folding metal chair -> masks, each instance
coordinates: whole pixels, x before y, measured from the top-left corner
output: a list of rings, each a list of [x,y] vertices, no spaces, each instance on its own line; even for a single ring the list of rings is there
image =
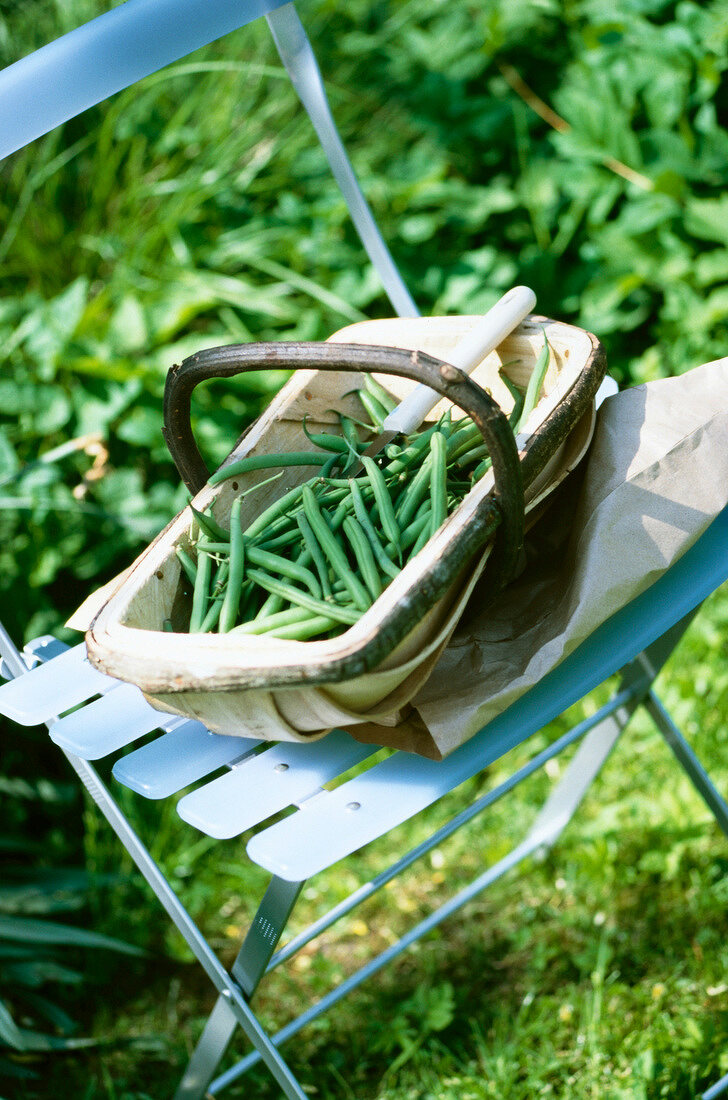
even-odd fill
[[[176,1094],[180,1100],[216,1094],[262,1058],[287,1098],[306,1096],[279,1050],[288,1039],[532,853],[548,851],[566,827],[637,707],[644,706],[721,828],[728,835],[728,807],[653,691],[653,681],[703,600],[728,578],[728,509],[682,559],[638,598],[601,625],[581,647],[517,702],[441,763],[399,752],[346,780],[346,773],[377,752],[339,731],[316,743],[262,746],[255,740],[214,735],[198,723],[153,711],[136,688],[108,678],[88,665],[83,644],[70,648],[50,637],[39,638],[19,652],[1,626],[0,713],[23,725],[48,724],[51,739],[59,746],[204,969],[219,996]],[[313,56],[293,5],[259,0],[132,0],[0,74],[2,150],[5,154],[114,91],[257,16],[266,15],[294,83],[312,116],[369,252],[398,311],[412,314],[416,311],[368,212],[332,123]],[[266,975],[565,749],[579,742],[579,748],[521,844],[275,1035],[266,1033],[250,1003]],[[247,856],[272,876],[232,969],[224,968],[92,763],[114,757],[113,779],[148,799],[163,799],[190,788],[177,804],[178,815],[193,828],[212,838],[234,837],[261,825],[247,845]],[[454,788],[520,746],[570,706],[617,673],[620,680],[609,702],[538,753],[498,784],[285,945],[278,946],[304,882],[429,807]],[[214,1075],[238,1025],[250,1040],[254,1051],[226,1073]],[[78,63],[89,78],[82,86],[67,76]],[[728,1077],[703,1094],[711,1100],[728,1088]],[[269,818],[292,806],[296,811],[266,827]],[[32,84],[34,110],[27,114],[24,104]],[[137,740],[142,746],[121,754]]]

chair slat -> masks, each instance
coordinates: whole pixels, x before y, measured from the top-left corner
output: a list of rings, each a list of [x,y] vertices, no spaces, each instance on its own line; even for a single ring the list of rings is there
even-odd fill
[[[18,678],[0,686],[0,713],[25,726],[41,724],[94,696],[106,692],[119,682],[97,670],[87,661],[85,644],[81,643]]]
[[[262,867],[289,881],[302,881],[377,838],[430,805],[465,779],[485,767],[520,739],[518,733],[513,737],[492,738],[485,743],[481,734],[440,762],[399,752],[320,799],[303,813],[298,813],[279,822],[252,838],[247,849],[249,856]]]
[[[177,808],[182,819],[208,835],[221,839],[236,836],[281,810],[300,801],[378,750],[375,746],[359,744],[343,731],[333,731],[326,739],[310,743],[279,743],[181,799]]]
[[[52,725],[50,731],[51,740],[60,747],[86,760],[98,760],[113,752],[118,750],[157,728],[169,728],[170,721],[178,724],[182,721],[179,717],[161,713],[150,706],[139,689],[130,684],[121,684],[100,698],[73,712]]]
[[[601,625],[581,646],[531,690],[441,763],[402,754],[392,757],[313,804],[306,814],[295,814],[253,837],[246,848],[252,860],[282,878],[297,882],[329,866],[412,816],[524,740],[629,662],[689,612],[728,576],[728,509],[724,510],[692,548],[665,574],[637,598]]]
[[[115,779],[144,797],[155,799],[166,797],[179,791],[221,767],[230,764],[260,744],[259,740],[239,737],[223,736],[212,733],[200,722],[186,721],[178,727],[117,761],[112,770]]]

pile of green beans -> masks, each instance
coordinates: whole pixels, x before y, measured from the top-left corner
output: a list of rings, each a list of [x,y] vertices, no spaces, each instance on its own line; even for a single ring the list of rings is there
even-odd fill
[[[233,500],[228,531],[210,514],[195,511],[188,548],[176,547],[190,604],[189,633],[211,632],[262,635],[297,640],[334,637],[356,622],[412,557],[420,551],[491,464],[480,431],[468,416],[454,422],[449,411],[438,421],[373,457],[363,455],[369,433],[379,430],[395,403],[390,394],[367,374],[364,389],[357,391],[370,424],[340,414],[340,434],[304,432],[315,451],[249,456],[220,469],[210,478],[210,485],[258,469],[319,465],[320,473],[285,493],[243,530],[240,519],[243,492]],[[536,405],[551,355],[546,340],[524,394],[502,375],[515,400],[509,421],[517,434]]]

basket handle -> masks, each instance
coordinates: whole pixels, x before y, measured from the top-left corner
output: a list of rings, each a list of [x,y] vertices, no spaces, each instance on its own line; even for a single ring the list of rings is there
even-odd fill
[[[479,428],[492,460],[495,488],[491,499],[497,506],[499,524],[488,573],[502,584],[513,575],[523,540],[524,526],[524,494],[521,467],[513,433],[503,412],[491,396],[461,370],[424,352],[366,345],[313,342],[272,342],[225,346],[198,352],[169,370],[165,386],[163,435],[181,477],[193,495],[200,491],[210,475],[195,441],[190,420],[191,394],[198,384],[208,379],[231,377],[241,373],[271,369],[306,369],[391,374],[425,384],[468,414]],[[480,540],[480,545],[493,525],[492,509]],[[474,544],[461,550],[472,553],[478,547]]]

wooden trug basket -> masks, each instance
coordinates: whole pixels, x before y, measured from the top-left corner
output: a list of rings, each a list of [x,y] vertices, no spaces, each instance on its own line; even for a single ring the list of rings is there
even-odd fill
[[[182,623],[184,583],[174,548],[188,545],[192,514],[186,507],[138,558],[92,622],[85,638],[90,659],[101,671],[138,685],[154,706],[201,720],[218,732],[292,740],[325,732],[333,726],[365,721],[395,724],[399,712],[425,680],[451,634],[492,551],[500,496],[491,470],[474,488],[422,551],[410,561],[357,623],[331,640],[300,642],[237,634],[195,634],[163,632],[164,619]],[[518,387],[525,388],[546,335],[552,352],[541,400],[517,440],[526,514],[532,514],[584,455],[594,427],[594,397],[607,367],[603,350],[593,335],[575,327],[543,318],[529,318],[475,369],[472,376],[507,413],[514,402],[498,373],[501,367]],[[327,370],[298,370],[264,413],[239,441],[225,463],[250,454],[311,449],[302,429],[303,416],[310,431],[337,430],[336,410],[358,417],[358,399],[349,392],[363,384],[363,375]],[[322,349],[336,343],[418,349],[447,362],[448,353],[478,320],[472,316],[362,322],[338,331]],[[191,502],[200,512],[211,507],[217,522],[227,527],[234,496],[271,476],[267,469],[199,488]],[[265,507],[316,471],[308,467],[291,469],[244,500],[241,519],[246,527]],[[414,381],[386,373],[374,375],[398,400],[414,385]],[[262,345],[275,368],[288,365],[286,349],[305,345]],[[437,420],[449,403],[442,400],[430,416]],[[493,574],[494,591],[504,579]],[[224,349],[229,360],[236,349]]]

